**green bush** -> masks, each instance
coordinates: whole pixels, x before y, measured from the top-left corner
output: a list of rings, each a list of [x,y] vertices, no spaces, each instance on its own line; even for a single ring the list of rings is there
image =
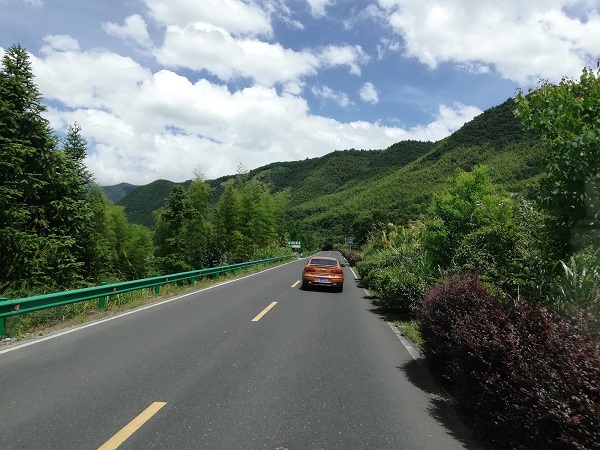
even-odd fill
[[[367,288],[376,288],[376,279],[378,276],[378,272],[383,269],[397,265],[401,263],[402,257],[401,253],[399,251],[392,249],[387,249],[385,250],[380,250],[363,257],[362,261],[358,262],[356,266],[362,281]]]
[[[585,334],[592,336],[600,336],[600,264],[598,260],[599,252],[591,249],[585,249],[571,257],[568,261],[559,261],[555,266],[557,274],[548,284],[545,294],[544,303],[563,317],[576,324],[578,328],[585,330]]]
[[[412,312],[418,304],[423,294],[430,284],[427,267],[424,258],[415,261],[410,258],[407,258],[398,265],[379,270],[375,278],[375,289],[378,294],[380,307],[406,312]]]
[[[371,247],[383,246],[383,249],[373,251],[365,255],[362,261],[357,264],[358,271],[366,287],[373,290],[378,298],[377,303],[384,308],[404,312],[412,312],[425,291],[435,280],[438,275],[437,269],[433,269],[422,247],[422,239],[425,228],[423,223],[416,221],[404,227],[396,227],[389,225],[382,231],[379,244]]]

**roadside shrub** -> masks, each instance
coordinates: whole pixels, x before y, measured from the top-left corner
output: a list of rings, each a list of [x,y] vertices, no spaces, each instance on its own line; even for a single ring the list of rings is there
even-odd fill
[[[472,274],[463,274],[454,276],[446,277],[425,294],[418,315],[421,326],[421,334],[425,343],[424,352],[428,362],[434,369],[434,373],[444,381],[452,385],[460,383],[461,362],[456,360],[455,335],[457,323],[470,314],[477,314],[479,310],[487,309],[491,314],[494,303],[494,298],[487,288]],[[493,311],[499,316],[499,311]]]
[[[379,305],[385,308],[397,310],[404,312],[414,312],[425,291],[429,286],[431,282],[427,262],[423,256],[419,257],[415,255],[414,257],[406,257],[397,265],[382,269],[377,272],[374,283],[374,289],[377,291],[379,299]]]
[[[597,340],[585,339],[566,323],[559,321],[541,307],[520,303],[509,306],[493,296],[477,278],[472,275],[462,274],[446,278],[425,295],[419,313],[425,355],[430,366],[456,400],[461,410],[496,448],[596,449],[600,440],[600,415],[598,409],[600,401],[600,346]]]
[[[438,272],[431,269],[430,262],[422,248],[421,239],[425,230],[425,225],[417,221],[411,223],[404,227],[388,227],[387,231],[382,235],[386,243],[386,249],[373,252],[366,255],[363,260],[357,265],[358,271],[366,287],[375,291],[378,298],[377,304],[384,308],[404,312],[413,312],[425,291],[433,282]]]
[[[600,314],[600,265],[585,266],[586,261],[583,256],[574,255],[566,262],[560,260],[556,267],[560,267],[560,273],[552,285],[548,302],[556,311],[567,317],[571,317],[576,316],[581,310],[590,310]]]
[[[340,252],[348,262],[348,264],[352,267],[356,266],[357,262],[358,262],[362,261],[362,257],[361,254],[356,251],[347,249],[346,248],[342,248],[338,250],[340,251]]]
[[[367,288],[375,288],[376,283],[376,279],[380,270],[400,264],[402,256],[398,251],[391,249],[381,250],[372,253],[367,256],[361,261],[356,266],[362,281]]]
[[[359,262],[362,261],[362,257],[358,252],[354,251],[350,251],[347,256],[345,256],[350,266],[353,267]]]
[[[513,226],[503,226],[493,224],[466,235],[458,247],[451,264],[454,271],[478,273],[483,281],[499,288],[511,297],[517,299],[522,296],[532,298],[539,290],[539,286],[542,282],[542,278],[548,271],[548,263],[541,257],[541,253],[535,248],[535,244],[525,238],[523,229]]]

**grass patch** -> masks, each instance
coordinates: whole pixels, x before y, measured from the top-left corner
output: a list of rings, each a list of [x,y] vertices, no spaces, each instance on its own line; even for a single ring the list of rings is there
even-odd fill
[[[400,321],[396,321],[395,324],[402,332],[402,334],[418,347],[418,349],[422,351],[423,347],[423,340],[421,336],[420,327],[418,321],[414,320]]]

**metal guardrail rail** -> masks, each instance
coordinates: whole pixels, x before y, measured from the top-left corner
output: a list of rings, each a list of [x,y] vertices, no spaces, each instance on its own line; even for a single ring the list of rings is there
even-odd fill
[[[193,285],[196,278],[214,275],[217,280],[220,274],[230,272],[235,275],[237,270],[277,262],[295,257],[295,255],[288,255],[280,257],[253,261],[224,266],[196,270],[174,274],[117,283],[85,288],[80,289],[16,299],[0,298],[0,337],[5,337],[5,322],[7,317],[88,300],[98,299],[100,309],[104,309],[107,297],[135,290],[150,288],[154,288],[157,296],[160,292],[160,286],[170,283],[187,280]]]

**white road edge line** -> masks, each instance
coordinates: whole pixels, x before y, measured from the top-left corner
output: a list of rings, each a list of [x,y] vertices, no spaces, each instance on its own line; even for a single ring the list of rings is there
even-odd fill
[[[13,347],[1,350],[0,351],[0,355],[6,353],[43,342],[52,339],[78,331],[132,314],[148,309],[166,304],[194,294],[212,289],[250,277],[264,273],[269,271],[298,261],[297,259],[256,273],[247,275],[243,277],[230,280],[220,283],[195,291],[180,295],[175,297],[138,308],[110,317],[93,322],[54,334],[27,342],[22,344],[17,344]]]

